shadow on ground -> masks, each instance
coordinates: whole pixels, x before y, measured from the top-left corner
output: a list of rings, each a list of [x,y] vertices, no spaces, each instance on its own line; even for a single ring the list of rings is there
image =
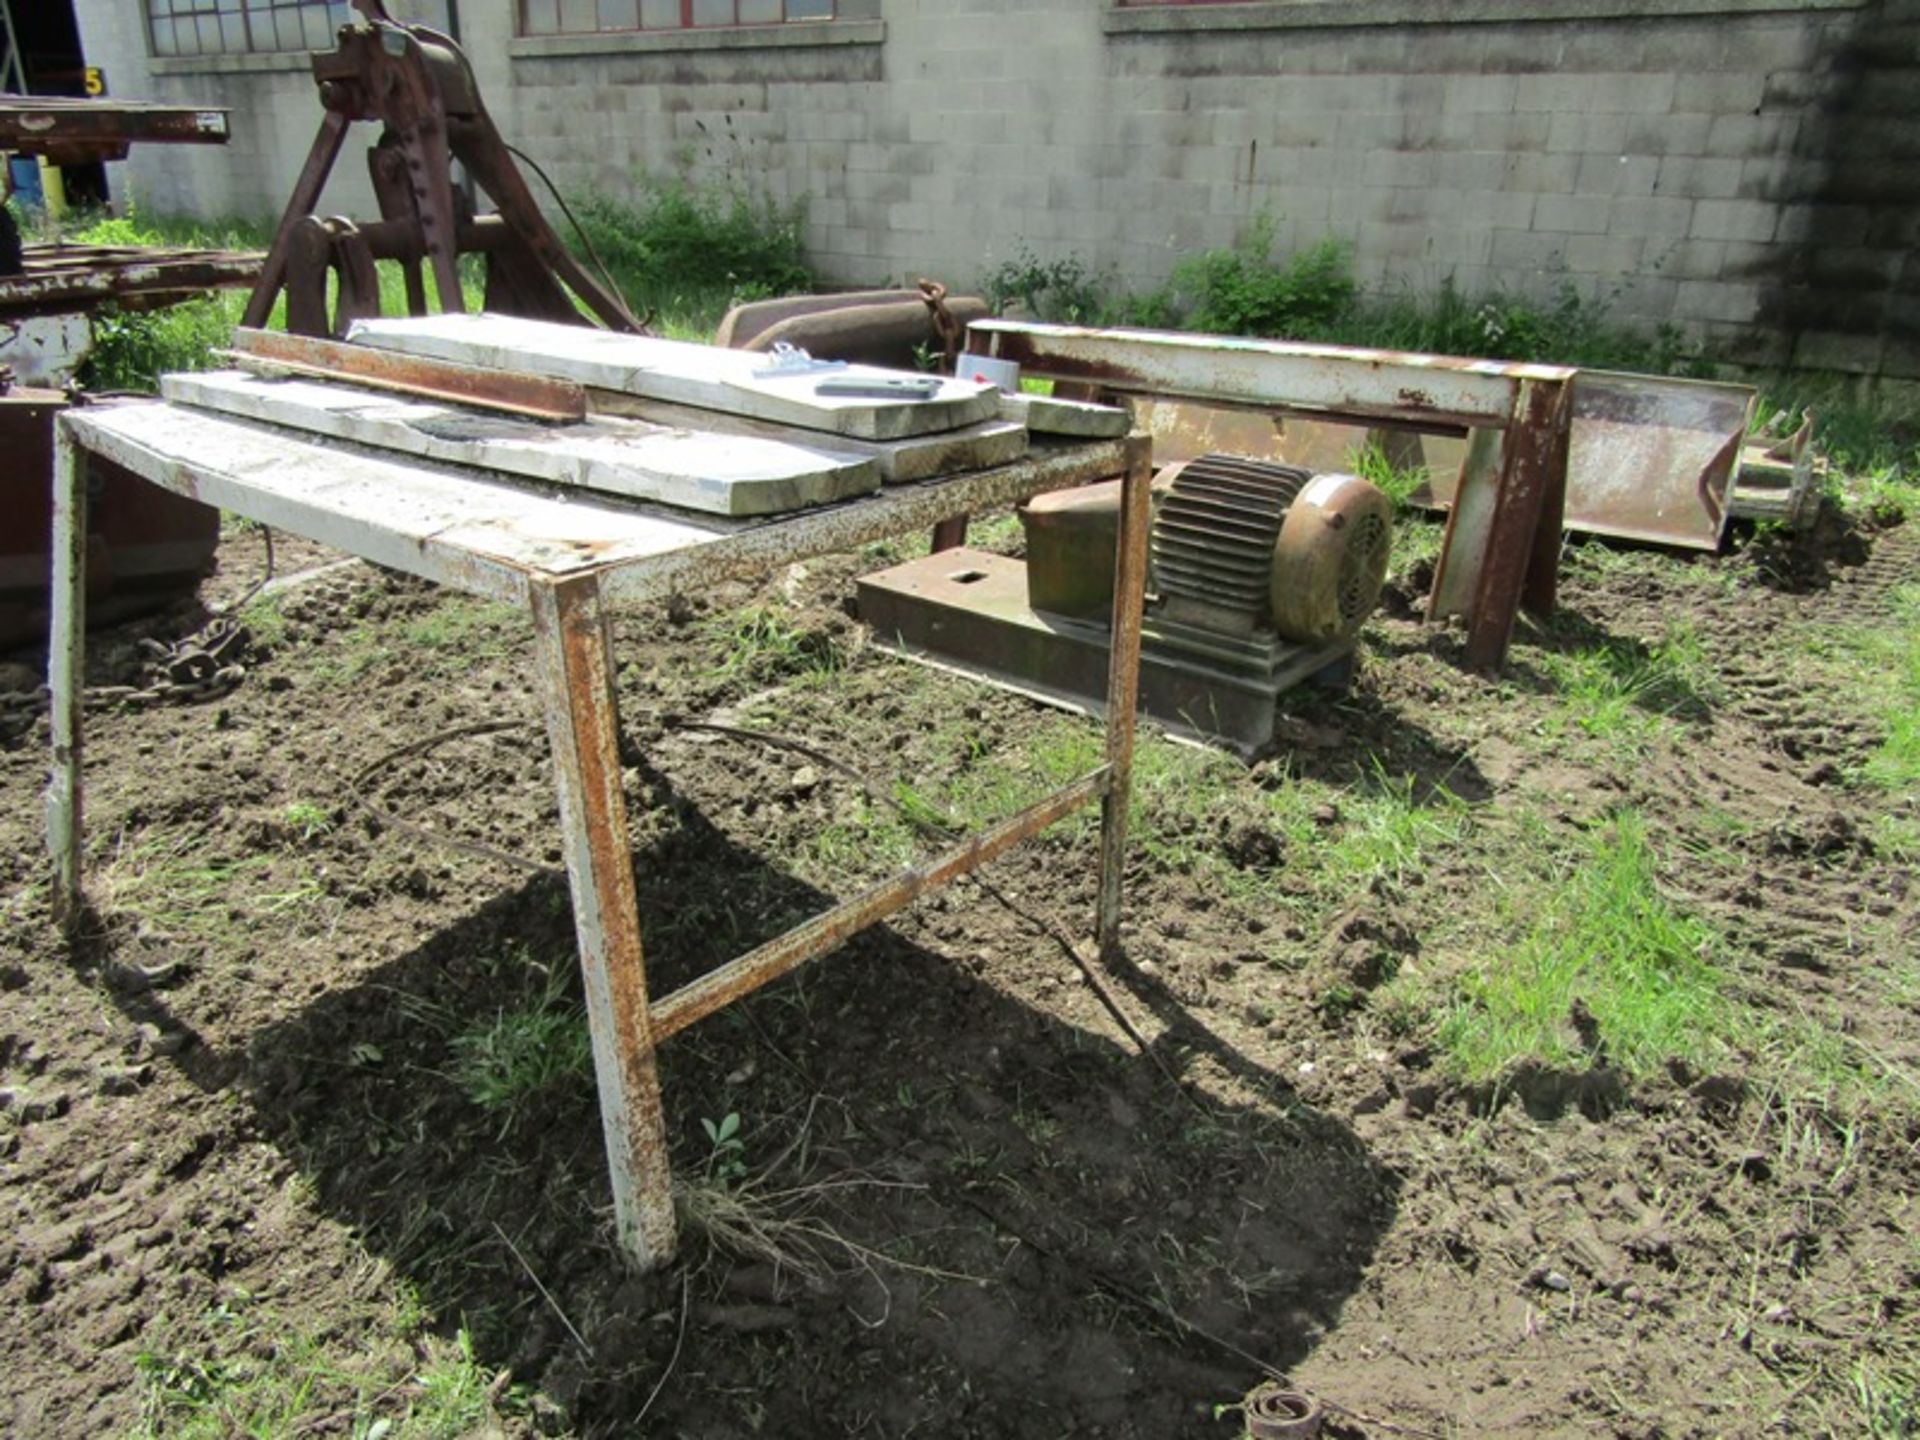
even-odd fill
[[[1396,1185],[1344,1126],[1298,1102],[1276,1078],[1157,994],[1152,1004],[1171,1024],[1154,1065],[1120,1041],[1015,998],[988,976],[1018,946],[1017,966],[1057,965],[1064,994],[1081,982],[1054,943],[965,888],[930,902],[967,937],[932,950],[888,926],[669,1042],[662,1051],[670,1139],[689,1222],[680,1264],[658,1276],[630,1278],[613,1246],[598,1114],[589,1077],[573,1072],[495,1109],[477,1104],[464,1080],[488,1023],[545,1002],[578,1007],[570,914],[561,880],[533,878],[250,1041],[245,1056],[184,1050],[191,1077],[217,1089],[238,1071],[262,1132],[310,1176],[320,1206],[354,1227],[447,1324],[471,1331],[479,1360],[538,1386],[588,1434],[964,1435],[1005,1436],[1229,1434],[1211,1409],[1306,1355],[1352,1294],[1396,1206]],[[675,802],[681,825],[636,858],[657,993],[828,902]],[[1243,1100],[1227,1104],[1169,1080],[1210,1058]],[[152,994],[124,1002],[143,1019],[168,1020]],[[739,1115],[739,1148],[712,1140],[726,1115]],[[977,916],[1005,922],[984,949]]]

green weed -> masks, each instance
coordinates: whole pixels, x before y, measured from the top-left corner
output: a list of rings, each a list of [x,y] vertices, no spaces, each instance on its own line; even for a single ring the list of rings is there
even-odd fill
[[[451,1078],[472,1102],[484,1109],[512,1116],[531,1098],[556,1083],[582,1083],[592,1070],[591,1041],[584,1014],[569,995],[565,971],[553,970],[536,996],[518,1008],[508,1009],[454,1037]]]
[[[1204,252],[1179,263],[1172,275],[1173,306],[1187,328],[1218,334],[1302,339],[1323,333],[1344,323],[1359,294],[1345,245],[1326,239],[1279,264],[1273,260],[1274,226],[1271,215],[1261,215],[1251,223],[1233,247]]]
[[[1810,652],[1844,671],[1844,684],[1866,696],[1883,729],[1884,737],[1858,770],[1859,782],[1904,800],[1920,799],[1920,583],[1908,583],[1893,591],[1886,620],[1868,627],[1856,624],[1816,628],[1811,637]],[[1897,841],[1903,827],[1894,816],[1891,834]]]
[[[590,194],[574,207],[589,242],[632,308],[670,314],[705,338],[730,304],[809,290],[814,282],[802,249],[805,202],[783,207],[737,186],[701,188],[679,180],[647,180],[631,203],[602,193]]]
[[[724,679],[761,685],[796,676],[833,674],[842,668],[846,657],[840,645],[830,635],[801,628],[782,610],[762,604],[718,617],[708,623],[708,635],[725,646],[714,672]]]
[[[329,833],[334,828],[331,814],[325,807],[311,801],[297,801],[287,805],[283,812],[283,820],[287,827],[295,832],[302,841],[309,841]]]
[[[325,1430],[364,1440],[456,1440],[497,1426],[499,1414],[523,1410],[525,1397],[517,1388],[497,1387],[494,1376],[476,1361],[469,1334],[463,1329],[451,1344],[408,1324],[398,1324],[396,1338],[409,1344],[387,1347],[387,1354],[423,1352],[425,1360],[409,1374],[365,1356],[342,1359],[328,1337],[307,1333],[240,1297],[220,1304],[210,1317],[222,1355],[191,1355],[151,1348],[136,1355],[132,1364],[141,1389],[142,1414],[131,1435],[137,1440],[228,1440],[237,1436],[267,1440]]]
[[[1704,719],[1720,690],[1696,630],[1689,622],[1676,622],[1652,645],[1610,636],[1580,649],[1542,652],[1539,663],[1563,701],[1564,712],[1548,721],[1549,733],[1558,733],[1569,722],[1590,736],[1636,749],[1652,739],[1667,721]]]
[[[186,830],[121,838],[115,853],[102,869],[97,891],[103,912],[135,920],[141,928],[156,935],[213,942],[238,942],[246,930],[269,920],[285,930],[299,932],[325,900],[325,890],[303,862],[292,861],[284,854],[249,855],[237,859],[205,858],[214,843],[206,831]]]
[[[1529,1059],[1556,1066],[1587,1066],[1604,1057],[1634,1075],[1649,1073],[1671,1057],[1708,1069],[1724,1050],[1732,1014],[1714,960],[1721,941],[1711,926],[1669,901],[1658,886],[1660,865],[1638,813],[1623,810],[1564,871],[1543,878],[1515,900],[1525,922],[1517,942],[1497,948],[1464,976],[1456,1001],[1437,1027],[1439,1043],[1470,1079],[1494,1079]]]

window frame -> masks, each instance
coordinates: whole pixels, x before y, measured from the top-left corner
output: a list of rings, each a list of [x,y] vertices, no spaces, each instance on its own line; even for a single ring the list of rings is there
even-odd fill
[[[556,29],[536,31],[529,26],[529,10],[536,0],[513,0],[513,39],[545,41],[586,37],[659,36],[741,31],[771,31],[798,25],[829,25],[843,21],[842,0],[824,0],[830,11],[824,15],[789,16],[784,13],[790,0],[779,0],[782,16],[772,20],[741,20],[739,16],[742,0],[730,0],[734,19],[717,22],[695,20],[699,0],[677,0],[680,18],[677,23],[651,26],[641,23],[645,0],[635,0],[635,25],[597,26],[588,30],[559,28],[558,15],[566,0],[553,0],[556,11]]]
[[[171,64],[297,56],[303,58],[330,46],[340,25],[351,21],[353,13],[344,0],[230,0],[230,9],[220,0],[140,0],[144,32],[149,60]],[[241,48],[196,49],[187,51],[177,48],[170,51],[160,49],[157,26],[163,21],[175,24],[184,21],[193,23],[197,48],[200,36],[199,21],[212,18],[223,33],[229,18],[237,19],[245,42]],[[301,43],[291,48],[278,44],[279,15],[291,11],[304,35]],[[325,15],[325,39],[318,46],[305,37],[307,15],[314,10]],[[269,22],[274,32],[272,44],[256,44],[256,22]],[[164,5],[168,12],[162,16],[155,11]],[[344,20],[334,12],[344,12]]]

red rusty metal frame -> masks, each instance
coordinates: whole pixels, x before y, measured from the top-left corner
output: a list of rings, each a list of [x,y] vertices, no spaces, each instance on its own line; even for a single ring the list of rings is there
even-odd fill
[[[257,372],[342,381],[361,386],[493,410],[544,421],[563,422],[584,420],[587,412],[586,388],[569,381],[470,366],[311,337],[243,328],[235,330],[232,349],[215,353]]]
[[[12,318],[86,310],[109,300],[126,309],[157,308],[207,290],[252,284],[259,273],[263,257],[257,252],[38,244],[25,247],[22,274],[0,277],[0,316]]]
[[[312,55],[312,68],[325,114],[279,224],[242,324],[262,328],[282,290],[287,294],[287,329],[303,333],[343,335],[353,320],[380,312],[374,261],[400,261],[410,314],[429,312],[423,264],[433,277],[434,303],[443,312],[465,308],[457,267],[460,254],[477,249],[487,254],[486,309],[569,323],[590,323],[574,304],[576,298],[610,329],[645,332],[619,296],[580,265],[552,230],[486,108],[466,55],[450,37],[425,27],[394,22],[380,0],[353,0],[366,22],[340,29],[336,50]],[[315,212],[351,126],[377,123],[382,133],[366,158],[381,219],[365,225]],[[454,161],[498,209],[493,217],[471,217],[451,178]]]
[[[180,106],[127,102],[104,98],[0,96],[0,150],[45,157],[58,166],[124,159],[133,143],[225,144],[229,138],[228,109],[211,106]]]
[[[1146,569],[1151,457],[1147,436],[1050,446],[1004,467],[914,484],[740,532],[716,531],[674,554],[583,565],[519,562],[507,578],[497,555],[459,550],[456,526],[440,548],[420,547],[403,567],[464,589],[497,596],[508,578],[531,608],[536,639],[536,677],[556,765],[564,853],[573,900],[618,1235],[627,1254],[641,1269],[663,1264],[675,1249],[675,1223],[656,1052],[661,1039],[840,945],[854,934],[971,871],[1096,798],[1103,802],[1097,931],[1103,951],[1117,945]],[[707,553],[706,579],[840,549],[859,539],[917,529],[946,514],[1107,477],[1119,468],[1124,476],[1103,764],[1032,805],[663,998],[649,997],[622,790],[610,607],[622,599],[653,595]],[[276,526],[351,550],[376,538],[364,523],[343,531],[318,502],[292,512],[218,471],[218,458],[114,443],[110,408],[64,417],[57,431],[55,573],[51,668],[54,754],[46,802],[56,910],[69,920],[82,912],[81,680],[84,633],[86,455],[108,452],[157,486],[186,494],[218,487],[222,504],[244,516],[271,507]],[[337,464],[325,448],[287,438],[288,463]]]
[[[970,350],[1017,362],[1026,373],[1124,394],[1179,398],[1336,420],[1370,419],[1444,433],[1485,430],[1500,432],[1499,462],[1488,469],[1450,514],[1428,613],[1432,621],[1460,614],[1468,625],[1465,658],[1472,667],[1500,668],[1520,609],[1551,613],[1564,496],[1574,369],[1348,347],[1143,331],[1117,331],[994,320],[974,323],[969,330]]]

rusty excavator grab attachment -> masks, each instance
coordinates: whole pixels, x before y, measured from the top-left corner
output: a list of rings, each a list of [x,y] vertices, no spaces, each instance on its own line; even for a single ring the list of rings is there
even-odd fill
[[[587,324],[574,297],[611,330],[647,333],[613,289],[584,270],[549,226],[482,101],[470,65],[457,43],[439,31],[395,21],[380,0],[352,0],[365,21],[341,28],[335,51],[315,54],[312,63],[324,115],[243,318],[244,326],[262,328],[284,289],[288,331],[315,336],[343,336],[354,321],[380,315],[377,260],[396,260],[403,268],[409,314],[429,314],[427,271],[438,311],[464,310],[458,274],[459,255],[477,252],[486,256],[485,309],[532,318]],[[383,130],[367,157],[381,219],[369,224],[314,212],[352,124],[379,123]],[[455,160],[497,209],[478,216],[452,178]],[[334,302],[328,303],[328,278],[337,280]]]

